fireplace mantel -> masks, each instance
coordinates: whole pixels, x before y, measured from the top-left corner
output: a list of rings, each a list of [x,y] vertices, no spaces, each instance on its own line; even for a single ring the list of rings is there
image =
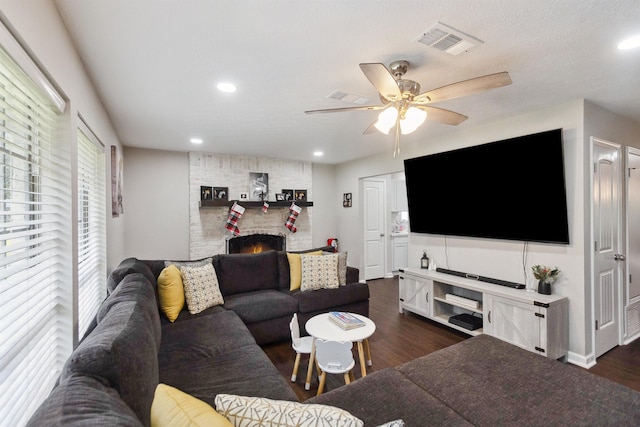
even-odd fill
[[[221,207],[230,208],[235,202],[246,208],[263,208],[263,202],[259,201],[247,201],[233,200],[229,201],[225,200],[200,200],[200,208],[219,208]],[[290,207],[293,202],[289,201],[267,201],[270,207]],[[295,204],[300,207],[313,207],[313,202],[309,201],[295,201]]]

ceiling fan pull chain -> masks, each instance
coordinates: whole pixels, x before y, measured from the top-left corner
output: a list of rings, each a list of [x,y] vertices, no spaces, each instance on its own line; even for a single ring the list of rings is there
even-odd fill
[[[399,139],[399,132],[400,134],[399,128],[400,124],[399,123],[399,119],[397,119],[396,122],[395,136],[395,140],[394,155],[393,153],[394,158],[400,157],[399,156],[400,152]]]

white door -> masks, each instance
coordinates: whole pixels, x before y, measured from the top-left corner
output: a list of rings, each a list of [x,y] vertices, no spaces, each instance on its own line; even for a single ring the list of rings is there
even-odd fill
[[[627,271],[625,275],[627,291],[622,303],[625,308],[626,326],[624,338],[629,340],[640,335],[640,150],[628,147],[627,154],[626,216],[627,220],[626,232],[627,240],[626,265]]]
[[[623,257],[621,253],[621,204],[620,179],[621,146],[592,137],[594,167],[593,188],[594,254],[594,274],[593,278],[594,286],[595,336],[595,356],[598,357],[619,344],[620,331],[619,312],[619,296]]]
[[[363,180],[364,204],[364,244],[365,266],[365,280],[375,279],[384,277],[385,273],[385,214],[385,181]]]

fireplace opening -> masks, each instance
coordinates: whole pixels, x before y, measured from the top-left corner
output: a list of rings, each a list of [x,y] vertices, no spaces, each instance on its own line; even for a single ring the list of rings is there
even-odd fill
[[[273,235],[269,234],[252,234],[245,236],[239,236],[227,239],[226,244],[226,251],[228,254],[249,253],[258,253],[270,250],[282,251],[286,251],[286,236],[282,234]]]

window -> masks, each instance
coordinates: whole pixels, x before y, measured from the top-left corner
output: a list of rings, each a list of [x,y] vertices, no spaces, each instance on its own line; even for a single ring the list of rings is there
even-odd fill
[[[54,91],[43,91],[43,74],[33,79],[23,71],[23,51],[17,51],[15,41],[10,45],[5,37],[6,29],[0,25],[0,147],[2,186],[0,191],[0,294],[0,394],[2,401],[0,408],[0,420],[7,425],[23,425],[50,391],[71,348],[71,337],[69,333],[71,276],[70,211],[70,180],[69,155],[59,140],[59,114],[64,108],[64,104],[57,104],[52,96]],[[30,72],[37,68],[31,63]],[[21,62],[19,67],[13,58]]]
[[[78,253],[77,257],[78,279],[78,338],[84,335],[106,294],[106,240],[105,165],[104,151],[102,145],[82,120],[78,132],[78,164],[77,168],[78,184],[78,216],[77,220],[78,228]]]

